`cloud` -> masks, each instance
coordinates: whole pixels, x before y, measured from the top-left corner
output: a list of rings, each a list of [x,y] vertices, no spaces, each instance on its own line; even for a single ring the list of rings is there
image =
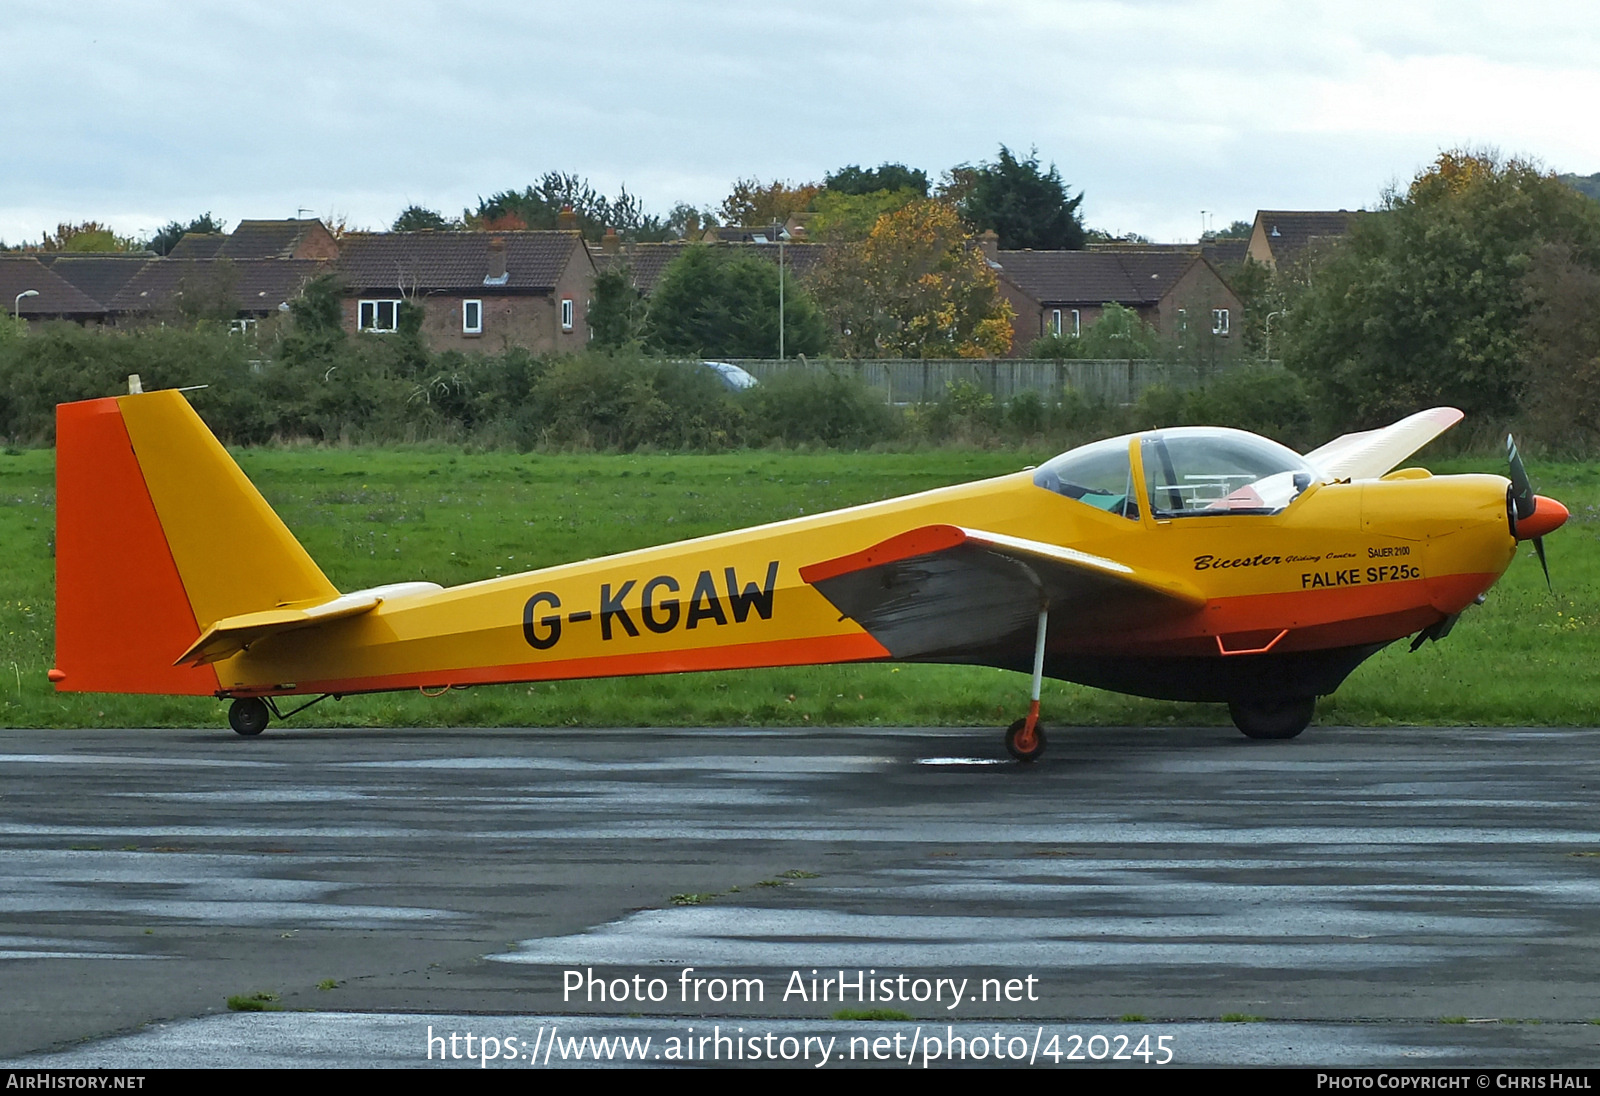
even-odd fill
[[[658,212],[679,200],[715,206],[736,177],[812,180],[845,163],[906,162],[936,175],[953,164],[991,158],[1000,144],[1037,151],[1084,194],[1090,224],[1167,239],[1194,236],[1205,208],[1225,223],[1264,207],[1353,207],[1373,202],[1385,184],[1412,174],[1442,148],[1469,142],[1540,158],[1558,170],[1600,171],[1600,133],[1580,113],[1600,89],[1600,30],[1579,8],[1538,2],[1507,6],[1449,4],[976,0],[732,3],[727,0],[547,2],[182,4],[93,0],[72,5],[25,6],[7,14],[8,61],[0,80],[12,140],[0,189],[0,237],[14,242],[69,220],[108,220],[126,234],[210,210],[230,220],[334,211],[379,228],[412,202],[454,212],[497,190],[525,185],[547,169],[578,172],[609,193],[624,184]]]

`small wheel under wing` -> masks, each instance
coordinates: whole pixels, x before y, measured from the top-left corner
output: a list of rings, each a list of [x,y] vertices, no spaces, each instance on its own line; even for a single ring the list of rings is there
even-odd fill
[[[266,728],[270,720],[270,711],[265,701],[258,697],[248,697],[234,700],[229,710],[229,724],[236,733],[243,736],[255,736],[261,734]]]
[[[1028,722],[1025,717],[1015,721],[1007,730],[1005,736],[1006,748],[1013,758],[1020,762],[1032,762],[1042,755],[1046,747],[1046,742],[1043,726],[1036,723],[1033,729],[1030,741],[1025,742],[1023,733]]]
[[[1230,714],[1237,728],[1248,737],[1255,739],[1289,739],[1297,736],[1308,726],[1314,715],[1316,702],[1315,697],[1269,700],[1235,701],[1229,703]]]

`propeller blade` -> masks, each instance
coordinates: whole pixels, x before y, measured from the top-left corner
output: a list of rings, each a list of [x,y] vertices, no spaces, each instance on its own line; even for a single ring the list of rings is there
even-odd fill
[[[1551,581],[1542,537],[1535,537],[1532,542],[1542,567],[1547,582],[1547,586],[1553,593],[1553,587]]]
[[[1534,513],[1536,506],[1535,495],[1525,468],[1512,436],[1508,433],[1507,442],[1507,452],[1511,484],[1511,499],[1518,519],[1526,519]]]

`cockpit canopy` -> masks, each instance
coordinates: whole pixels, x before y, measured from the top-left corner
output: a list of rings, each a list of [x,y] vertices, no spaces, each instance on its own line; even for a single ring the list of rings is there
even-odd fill
[[[1033,479],[1036,485],[1119,516],[1137,520],[1144,505],[1158,518],[1239,514],[1273,514],[1282,510],[1313,482],[1323,478],[1303,457],[1281,444],[1244,431],[1215,427],[1183,427],[1106,439],[1068,451],[1039,467]],[[1134,485],[1129,443],[1137,439],[1146,482]]]

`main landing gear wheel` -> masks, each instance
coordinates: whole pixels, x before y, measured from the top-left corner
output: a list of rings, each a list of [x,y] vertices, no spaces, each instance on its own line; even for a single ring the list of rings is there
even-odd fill
[[[266,702],[259,697],[235,699],[230,707],[228,717],[230,725],[235,732],[243,736],[256,736],[264,731],[270,721],[270,712]]]
[[[1229,709],[1234,723],[1246,736],[1255,739],[1290,739],[1300,734],[1309,724],[1314,714],[1316,698],[1309,697],[1268,701],[1230,702]]]
[[[1023,742],[1023,735],[1028,721],[1025,717],[1014,722],[1008,729],[1005,735],[1006,748],[1013,758],[1020,762],[1032,762],[1042,755],[1047,745],[1042,725],[1034,724],[1030,742]]]

